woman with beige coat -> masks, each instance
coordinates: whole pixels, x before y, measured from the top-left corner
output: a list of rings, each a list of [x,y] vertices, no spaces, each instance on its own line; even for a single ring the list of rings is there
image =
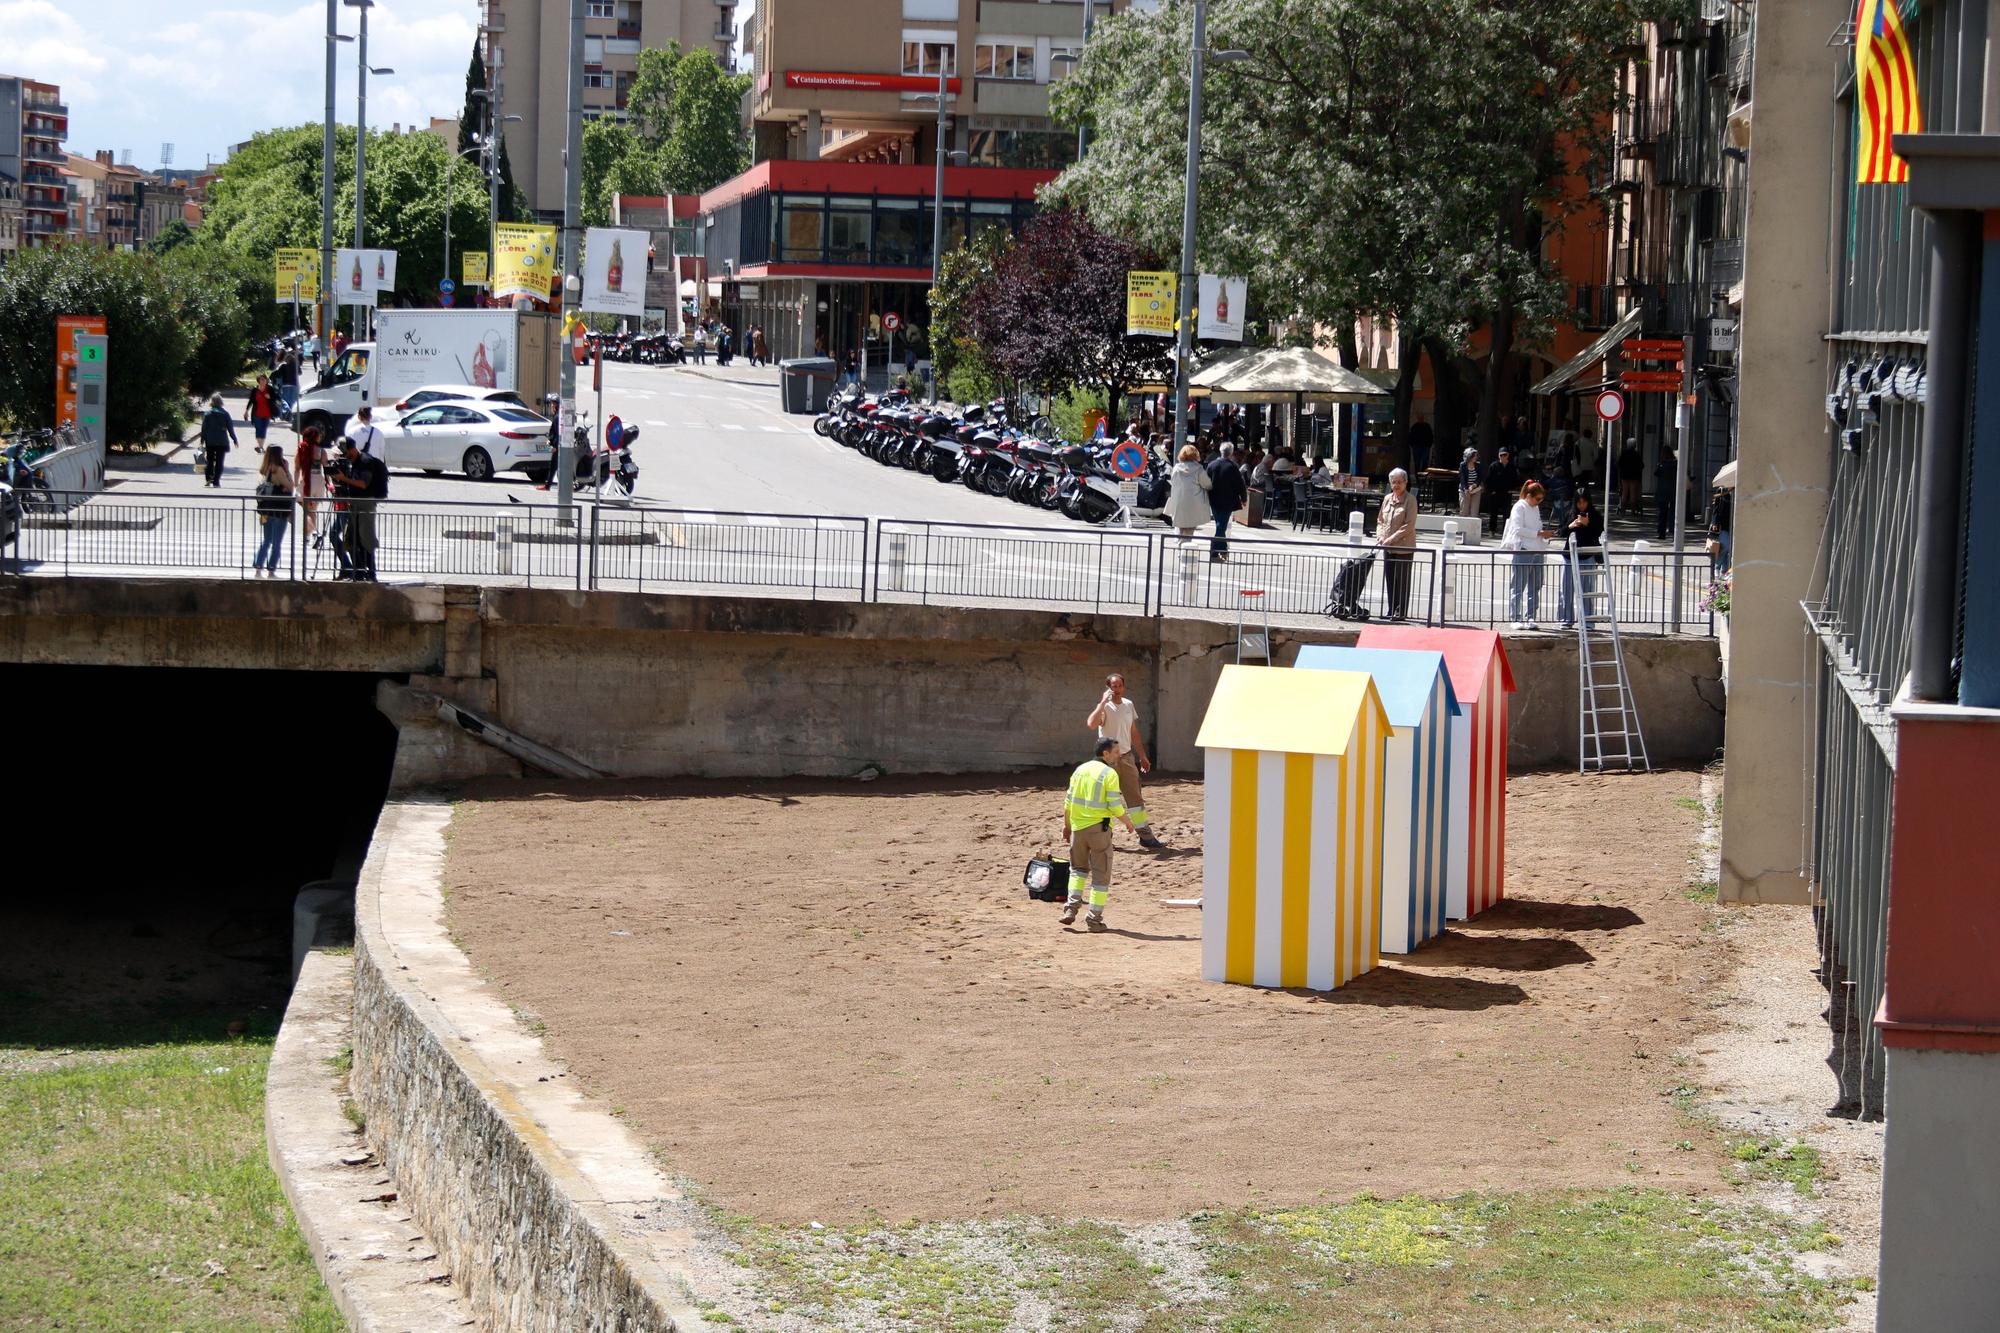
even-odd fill
[[[1410,493],[1408,472],[1398,467],[1389,474],[1390,489],[1377,512],[1376,544],[1383,549],[1385,560],[1384,574],[1389,619],[1397,622],[1407,618],[1412,569],[1417,539],[1417,513],[1415,497]]]

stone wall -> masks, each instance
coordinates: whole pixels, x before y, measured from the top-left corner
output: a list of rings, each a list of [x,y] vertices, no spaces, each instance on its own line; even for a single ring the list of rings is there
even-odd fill
[[[365,1117],[367,1138],[396,1182],[401,1202],[434,1242],[483,1328],[560,1333],[587,1330],[651,1333],[702,1328],[703,1321],[675,1295],[680,1284],[613,1214],[613,1199],[571,1161],[578,1138],[545,1122],[551,1117],[525,1105],[519,1087],[497,1074],[480,1050],[489,1039],[532,1044],[503,1011],[497,1027],[466,1027],[452,996],[475,988],[469,965],[443,935],[438,887],[448,806],[392,803],[383,812],[357,895],[351,1095]],[[616,1201],[620,1209],[652,1210],[661,1203],[657,1192]],[[410,913],[429,914],[428,929],[409,930]]]

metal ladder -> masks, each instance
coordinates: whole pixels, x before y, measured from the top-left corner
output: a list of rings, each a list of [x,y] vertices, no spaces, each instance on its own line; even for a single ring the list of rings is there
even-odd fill
[[[1238,592],[1236,662],[1242,664],[1246,658],[1261,659],[1267,665],[1274,664],[1268,608],[1265,589],[1240,588]],[[1257,609],[1262,623],[1261,632],[1246,625],[1246,616],[1252,606]]]
[[[1619,764],[1629,771],[1650,771],[1650,765],[1622,651],[1609,547],[1598,548],[1594,591],[1590,589],[1574,535],[1570,539],[1567,571],[1576,619],[1579,683],[1579,772],[1604,771]]]

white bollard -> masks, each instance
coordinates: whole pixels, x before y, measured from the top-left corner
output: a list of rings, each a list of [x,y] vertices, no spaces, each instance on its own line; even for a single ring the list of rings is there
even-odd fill
[[[510,576],[513,572],[514,534],[514,521],[510,518],[498,518],[495,524],[495,551],[496,573]]]
[[[1182,543],[1179,549],[1180,574],[1182,585],[1184,606],[1197,606],[1199,568],[1198,559],[1199,541],[1187,541]]]
[[[893,590],[902,592],[906,553],[906,535],[900,532],[893,532],[889,535],[886,560],[888,567],[888,585]]]
[[[1359,545],[1365,542],[1365,514],[1358,509],[1349,513],[1347,517],[1347,538],[1350,543]]]

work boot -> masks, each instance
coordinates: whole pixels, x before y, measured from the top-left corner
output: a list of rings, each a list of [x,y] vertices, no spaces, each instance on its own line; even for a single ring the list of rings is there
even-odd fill
[[[1102,933],[1108,930],[1103,916],[1098,914],[1088,914],[1085,919],[1085,924],[1088,931],[1092,933]]]
[[[1081,904],[1075,900],[1068,900],[1060,917],[1060,923],[1065,926],[1073,924],[1077,917]]]
[[[1165,845],[1152,831],[1150,827],[1142,827],[1137,832],[1139,844],[1144,848],[1151,850],[1161,850]]]

